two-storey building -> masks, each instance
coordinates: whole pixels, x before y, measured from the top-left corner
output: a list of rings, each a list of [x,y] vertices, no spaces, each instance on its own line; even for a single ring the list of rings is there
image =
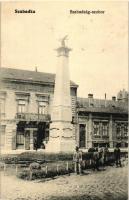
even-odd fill
[[[34,139],[36,138],[38,142],[38,148],[41,148],[43,142],[49,143],[49,128],[51,121],[51,109],[54,91],[55,75],[47,73],[7,68],[0,68],[0,127],[1,145],[1,149],[8,152],[14,150],[34,150]],[[72,114],[73,118],[72,122],[73,126],[74,136],[76,143],[80,148],[85,149],[92,147],[105,146],[112,148],[118,143],[123,147],[128,147],[128,93],[124,90],[120,91],[116,97],[112,97],[112,100],[102,99],[95,99],[92,94],[88,94],[88,98],[81,98],[77,97],[77,91],[78,85],[71,81],[70,87],[71,91]]]
[[[128,147],[128,93],[124,90],[123,90],[118,93],[117,98],[113,95],[112,100],[101,99],[97,99],[93,98],[93,94],[89,94],[87,98],[78,98],[77,104],[78,120],[79,133],[78,140],[78,144],[81,148],[100,147],[104,147],[106,146],[111,148],[115,147],[118,142],[121,147]]]
[[[43,141],[48,142],[49,138],[49,125],[51,122],[51,105],[53,97],[54,90],[55,74],[43,73],[35,71],[20,70],[8,68],[1,68],[0,71],[1,80],[0,97],[0,108],[1,124],[0,129],[1,137],[2,149],[9,150],[23,149],[24,150],[30,150],[34,149],[34,138],[36,138],[38,143],[38,149],[42,146]],[[72,112],[73,118],[76,114],[76,107],[77,89],[77,85],[71,81],[71,92]]]

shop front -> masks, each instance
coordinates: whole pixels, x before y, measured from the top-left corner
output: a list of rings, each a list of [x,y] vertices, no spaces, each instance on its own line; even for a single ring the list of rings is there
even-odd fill
[[[44,148],[44,143],[47,143],[49,138],[49,123],[47,122],[43,122],[31,121],[29,122],[25,121],[21,121],[17,124],[16,139],[16,149],[20,149],[31,150]]]

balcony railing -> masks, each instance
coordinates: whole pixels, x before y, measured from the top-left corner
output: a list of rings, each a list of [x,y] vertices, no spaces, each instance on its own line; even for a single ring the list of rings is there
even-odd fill
[[[102,138],[105,139],[109,139],[109,135],[102,135]]]
[[[49,114],[42,114],[28,113],[17,113],[16,115],[16,119],[24,121],[50,121],[50,119],[51,119]]]
[[[98,139],[102,137],[99,135],[93,135],[93,138]]]
[[[121,140],[124,139],[128,139],[128,136],[123,136],[117,135],[116,138],[117,139]]]
[[[109,139],[109,135],[93,135],[93,139]]]

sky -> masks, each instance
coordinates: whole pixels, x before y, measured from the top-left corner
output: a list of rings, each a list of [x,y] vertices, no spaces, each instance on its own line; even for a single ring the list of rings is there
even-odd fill
[[[93,93],[95,98],[104,98],[106,92],[108,100],[112,98],[110,97],[117,95],[118,91],[124,88],[127,89],[128,83],[128,9],[127,2],[92,2],[60,1],[47,1],[45,2],[2,2],[1,15],[1,66],[13,68],[30,70],[34,71],[36,66],[39,72],[56,73],[57,61],[57,52],[54,50],[59,47],[60,43],[59,39],[68,34],[68,39],[66,43],[68,47],[72,48],[69,58],[70,79],[79,85],[78,90],[78,96],[83,97],[87,97],[88,93]],[[105,11],[104,14],[70,14],[70,10],[101,10]],[[23,9],[27,10],[29,9],[37,11],[33,14],[21,14],[15,13],[15,9],[21,10]]]

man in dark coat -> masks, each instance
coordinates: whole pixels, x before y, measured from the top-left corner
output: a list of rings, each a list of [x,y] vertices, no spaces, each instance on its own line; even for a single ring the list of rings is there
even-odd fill
[[[106,146],[104,149],[104,165],[108,164],[109,151],[108,147]]]
[[[120,153],[121,153],[120,150],[119,145],[117,144],[115,149],[114,150],[114,155],[116,166],[116,167],[120,166],[121,168],[121,164]]]
[[[34,148],[37,152],[38,147],[37,140],[38,139],[34,138]]]
[[[100,156],[98,150],[98,149],[97,147],[93,153],[93,157],[94,165],[94,170],[97,169],[95,170],[100,171],[99,166],[99,162]]]

